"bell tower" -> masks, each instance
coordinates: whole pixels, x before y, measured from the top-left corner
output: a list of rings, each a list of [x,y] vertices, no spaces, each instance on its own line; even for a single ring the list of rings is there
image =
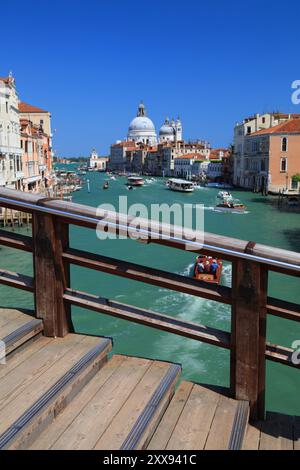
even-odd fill
[[[180,117],[178,115],[178,118],[177,118],[175,127],[176,131],[176,141],[181,141],[182,139],[182,125]]]

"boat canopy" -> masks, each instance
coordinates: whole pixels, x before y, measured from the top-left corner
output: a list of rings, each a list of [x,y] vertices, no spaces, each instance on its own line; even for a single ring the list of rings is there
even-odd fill
[[[172,178],[168,180],[170,181],[168,182],[171,182],[175,184],[181,184],[179,185],[183,184],[185,185],[187,184],[192,185],[194,184],[190,181],[185,180],[181,179]]]

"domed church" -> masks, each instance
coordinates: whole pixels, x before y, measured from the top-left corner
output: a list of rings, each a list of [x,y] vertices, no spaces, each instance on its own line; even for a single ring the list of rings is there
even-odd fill
[[[146,110],[144,104],[141,102],[138,108],[137,118],[136,116],[130,123],[127,138],[130,141],[134,141],[137,143],[142,143],[150,145],[154,145],[157,144],[157,136],[153,122],[147,116]]]
[[[137,143],[143,143],[152,146],[158,143],[155,127],[151,119],[147,115],[143,101],[139,105],[137,115],[130,123],[127,138],[128,141],[133,141]],[[175,123],[174,118],[170,121],[168,116],[159,131],[159,142],[162,143],[182,141],[182,125],[179,116]]]
[[[175,122],[173,118],[171,122],[170,122],[168,117],[167,117],[159,132],[159,138],[160,142],[177,142],[182,140],[182,126],[180,118],[178,117],[177,121]]]

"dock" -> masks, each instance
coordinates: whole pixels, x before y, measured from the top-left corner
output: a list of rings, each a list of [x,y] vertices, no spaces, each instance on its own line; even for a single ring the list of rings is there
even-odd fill
[[[245,241],[205,233],[205,245],[199,249],[231,261],[233,268],[232,287],[210,285],[184,276],[70,248],[68,230],[70,223],[94,229],[101,217],[94,208],[0,188],[0,205],[14,209],[21,204],[21,210],[33,214],[33,237],[0,231],[0,244],[33,253],[34,277],[2,270],[0,274],[0,284],[34,293],[35,307],[33,311],[0,308],[0,344],[5,352],[0,362],[0,449],[81,449],[130,450],[139,449],[158,450],[300,450],[300,417],[275,413],[265,408],[265,368],[267,359],[299,370],[300,366],[292,357],[293,349],[268,343],[266,339],[266,317],[272,315],[300,322],[300,306],[268,296],[268,271],[274,271],[300,277],[300,254]],[[114,354],[113,338],[76,334],[72,325],[71,304],[91,310],[209,344],[230,350],[230,388],[182,380],[181,364],[162,361],[159,357],[152,359]],[[227,332],[75,290],[71,286],[69,269],[71,264],[212,300],[230,305],[232,310],[231,332]],[[140,218],[140,226],[136,229],[137,241],[140,228],[148,232],[148,243],[158,243],[178,249],[185,249],[185,241],[180,239],[173,226],[174,238],[152,238],[149,222]],[[131,223],[121,214],[107,214],[129,236],[125,224]],[[165,227],[160,225],[160,233],[164,233]]]

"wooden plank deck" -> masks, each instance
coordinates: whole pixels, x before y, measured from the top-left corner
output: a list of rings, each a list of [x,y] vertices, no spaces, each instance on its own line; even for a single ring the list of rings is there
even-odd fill
[[[24,311],[8,308],[0,308],[0,340],[5,343],[5,355],[11,354],[15,350],[33,338],[39,336],[43,330],[43,325],[42,321],[34,318],[33,316],[33,312],[29,311]]]
[[[161,421],[148,446],[148,450],[174,450],[178,449],[185,450],[224,449],[228,448],[237,408],[239,402],[224,396],[208,388],[189,382],[183,381],[180,385],[165,414]]]
[[[168,373],[173,370],[173,375],[163,394],[159,403],[167,406],[172,395],[181,368],[168,363],[139,358],[115,355],[78,395],[71,406],[67,408],[39,438],[32,444],[31,449],[118,449],[130,446],[131,441],[137,443],[137,447],[143,447],[152,430],[152,426],[156,426],[159,418],[151,412],[149,405],[153,396],[163,383]],[[149,421],[143,420],[145,412],[149,412]]]
[[[23,312],[13,309],[0,309],[0,339],[6,341],[9,349],[6,364],[0,364],[0,448],[15,449],[86,449],[125,450],[136,449],[163,450],[216,450],[240,448],[246,450],[300,450],[300,417],[292,417],[277,413],[268,413],[266,421],[248,424],[249,403],[231,399],[218,388],[182,381],[175,393],[175,388],[182,368],[176,364],[142,358],[116,355],[107,361],[107,354],[112,345],[108,339],[83,335],[69,334],[63,338],[50,338],[41,336],[43,327],[42,322]]]
[[[243,450],[300,450],[300,434],[299,417],[290,416],[279,413],[268,412],[265,421],[259,421],[253,424],[249,424],[245,438],[243,448]]]

